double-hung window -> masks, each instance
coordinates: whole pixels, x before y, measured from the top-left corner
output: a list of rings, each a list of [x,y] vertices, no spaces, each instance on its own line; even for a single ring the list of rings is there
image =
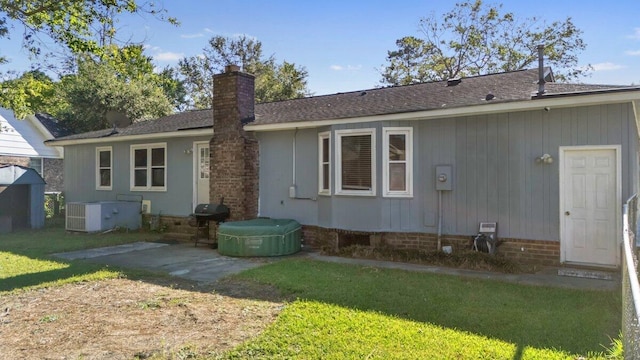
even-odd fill
[[[319,186],[318,193],[322,195],[331,195],[331,188],[330,184],[331,178],[331,161],[330,132],[323,132],[319,134],[319,150],[318,148],[319,156],[319,175],[318,180]]]
[[[365,129],[338,130],[335,132],[336,138],[335,144],[336,164],[336,194],[343,195],[353,195],[376,196],[375,168],[375,129],[371,128]]]
[[[383,196],[388,197],[413,197],[412,177],[413,159],[412,161],[413,145],[412,141],[413,137],[412,128],[392,127],[384,127],[383,132]]]
[[[113,166],[112,151],[112,147],[97,147],[96,150],[96,190],[112,190],[112,170]]]
[[[166,143],[157,143],[155,144],[131,145],[131,174],[130,178],[131,190],[152,191],[166,191],[166,181],[167,177],[166,166]]]

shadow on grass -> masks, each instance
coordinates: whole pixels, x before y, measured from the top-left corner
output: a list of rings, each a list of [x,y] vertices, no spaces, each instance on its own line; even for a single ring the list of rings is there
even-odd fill
[[[588,291],[521,285],[451,276],[409,272],[320,262],[309,260],[287,260],[247,271],[233,278],[250,280],[275,286],[285,293],[294,297],[337,305],[365,311],[373,311],[410,320],[433,324],[505,341],[516,345],[515,359],[521,358],[527,347],[557,349],[576,354],[586,354],[590,352],[602,352],[611,339],[616,337],[620,328],[620,296],[618,292],[602,291]]]
[[[49,284],[77,277],[79,279],[90,275],[99,271],[104,267],[92,266],[88,266],[81,264],[63,262],[66,266],[62,268],[18,275],[1,279],[0,280],[0,292],[9,292],[20,289],[39,287],[45,284]]]
[[[18,275],[0,280],[0,291],[9,291],[77,277],[82,278],[104,269],[124,274],[127,278],[186,290],[208,292],[214,289],[222,295],[260,300],[277,301],[299,298],[323,302],[360,310],[380,312],[387,315],[464,331],[516,344],[515,360],[521,358],[527,347],[558,349],[572,353],[600,352],[604,349],[598,344],[607,344],[618,335],[620,324],[620,295],[616,292],[596,292],[526,286],[448,276],[318,262],[294,256],[284,260],[253,269],[211,285],[204,285],[159,273],[144,270],[126,269],[81,260],[67,261],[55,260],[69,266],[61,269]],[[81,236],[68,236],[61,232],[51,234],[46,232],[33,232],[13,237],[10,242],[0,236],[0,250],[41,260],[52,260],[51,253],[136,241],[141,238],[121,239],[116,237],[112,239]],[[35,235],[48,243],[33,243]]]
[[[62,228],[45,228],[47,229],[17,231],[13,233],[0,235],[0,251],[10,254],[5,260],[4,266],[18,268],[13,271],[20,271],[19,267],[24,267],[23,272],[16,275],[0,278],[0,292],[10,292],[16,290],[42,287],[52,284],[88,280],[96,280],[106,277],[113,277],[123,274],[127,276],[152,278],[155,274],[135,271],[77,260],[66,260],[50,255],[55,253],[101,247],[155,239],[158,234],[128,232],[102,235],[96,234],[84,234],[68,233]],[[26,258],[30,260],[21,264],[19,259],[12,259],[11,255]],[[56,269],[51,269],[51,260],[59,264]],[[11,261],[17,261],[17,264],[10,264]],[[2,270],[0,265],[0,276],[2,276]]]

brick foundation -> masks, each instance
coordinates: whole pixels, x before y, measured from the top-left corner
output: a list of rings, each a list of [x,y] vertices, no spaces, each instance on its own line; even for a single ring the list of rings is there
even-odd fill
[[[190,237],[194,235],[197,229],[189,224],[189,217],[169,216],[161,215],[157,230],[158,232],[166,234],[180,235],[175,238],[185,240],[192,238]],[[145,214],[143,217],[143,228],[149,228],[154,215]],[[209,237],[214,240],[218,224],[214,222],[210,222]]]
[[[343,240],[350,239],[368,240],[366,245],[373,246],[388,246],[396,249],[430,251],[435,251],[437,247],[437,235],[426,233],[392,233],[382,232],[378,233],[358,232],[336,229],[329,229],[321,227],[304,225],[303,230],[303,237],[305,246],[321,251],[334,252],[340,247],[350,245]],[[498,253],[517,263],[553,266],[560,266],[560,242],[550,241],[515,239],[506,239],[500,239],[501,243],[498,247]],[[471,236],[442,235],[441,241],[443,246],[452,246],[454,252],[471,248],[472,242]]]
[[[16,165],[21,166],[28,167],[30,163],[30,159],[29,157],[7,156],[0,156],[0,165],[4,164],[7,165]]]

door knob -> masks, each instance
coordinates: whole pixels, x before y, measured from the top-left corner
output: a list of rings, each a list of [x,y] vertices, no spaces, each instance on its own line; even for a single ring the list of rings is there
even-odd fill
[[[569,211],[565,211],[565,215],[568,216],[570,215],[570,212]]]

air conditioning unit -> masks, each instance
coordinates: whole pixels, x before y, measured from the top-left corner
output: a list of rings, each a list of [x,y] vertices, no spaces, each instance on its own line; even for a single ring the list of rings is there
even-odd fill
[[[66,230],[70,231],[89,232],[96,232],[103,231],[119,227],[126,228],[131,230],[140,228],[141,224],[141,202],[117,201],[102,201],[100,202],[72,202],[66,204]]]

